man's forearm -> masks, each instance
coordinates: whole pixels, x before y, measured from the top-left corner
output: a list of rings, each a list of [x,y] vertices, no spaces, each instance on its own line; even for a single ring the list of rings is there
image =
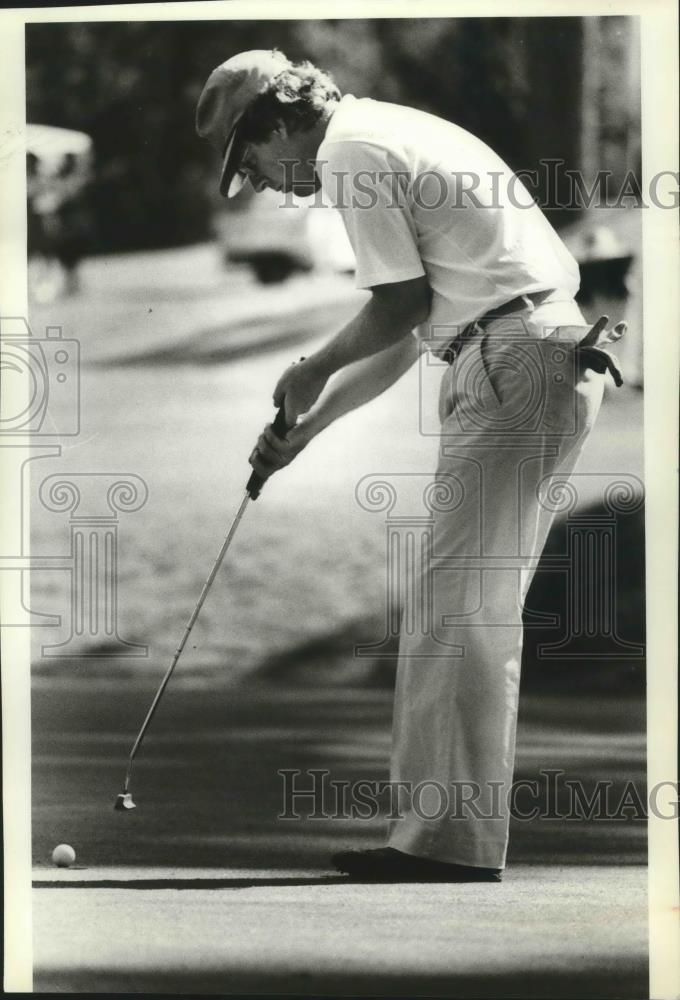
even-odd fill
[[[349,322],[331,341],[298,364],[291,365],[282,375],[274,389],[273,400],[275,406],[284,405],[287,426],[294,427],[299,417],[310,411],[324,390],[329,378],[341,369],[396,346],[401,341],[409,337],[414,328],[426,320],[430,310],[431,292],[425,276],[400,282],[375,286],[369,301],[354,319]]]
[[[418,323],[425,318],[426,312],[403,307],[399,301],[390,301],[374,293],[371,298],[357,315],[329,342],[313,354],[309,359],[315,367],[328,377],[346,366],[392,347],[408,335]]]
[[[419,346],[415,337],[411,335],[402,338],[390,347],[345,367],[332,382],[298,426],[299,433],[309,440],[330,424],[345,414],[365,404],[380,395],[398,380],[416,362],[419,352]]]

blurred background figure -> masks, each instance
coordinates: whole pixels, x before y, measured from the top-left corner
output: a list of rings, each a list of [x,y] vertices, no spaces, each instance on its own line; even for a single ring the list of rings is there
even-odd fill
[[[75,153],[67,152],[57,173],[58,189],[60,200],[56,215],[57,219],[57,238],[55,248],[55,253],[64,271],[66,294],[74,294],[79,288],[78,265],[87,245],[88,231],[87,204],[86,206],[88,177],[81,169],[78,158]]]
[[[29,292],[36,301],[49,302],[59,297],[75,294],[79,288],[78,265],[91,243],[91,223],[88,205],[89,186],[92,175],[92,139],[82,132],[51,126],[28,124],[27,129],[27,199],[29,282]]]
[[[40,176],[40,165],[38,157],[29,150],[26,154],[27,202],[27,250],[29,259],[43,250],[43,229],[41,215],[36,205],[39,196],[41,183]]]

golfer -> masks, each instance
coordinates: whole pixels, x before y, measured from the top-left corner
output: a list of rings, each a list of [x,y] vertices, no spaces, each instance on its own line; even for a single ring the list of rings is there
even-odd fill
[[[341,93],[327,74],[308,62],[293,65],[280,51],[242,52],[216,68],[208,79],[197,108],[197,133],[211,142],[221,158],[220,193],[229,198],[248,180],[255,189],[307,195],[321,189],[341,214],[356,257],[356,285],[372,294],[362,309],[328,343],[283,373],[274,390],[274,405],[284,405],[289,432],[282,441],[266,426],[249,462],[265,478],[288,463],[329,424],[384,392],[428,349],[445,362],[439,401],[441,444],[436,477],[445,499],[434,505],[434,548],[403,615],[420,626],[401,631],[395,696],[391,778],[403,792],[399,818],[391,819],[386,847],[336,854],[335,865],[352,876],[379,881],[500,881],[506,858],[521,658],[523,603],[556,508],[555,490],[571,473],[600,409],[607,370],[621,384],[616,358],[607,349],[625,330],[624,323],[607,332],[605,316],[590,329],[573,298],[579,286],[578,266],[518,178],[488,146],[458,126],[418,110]]]

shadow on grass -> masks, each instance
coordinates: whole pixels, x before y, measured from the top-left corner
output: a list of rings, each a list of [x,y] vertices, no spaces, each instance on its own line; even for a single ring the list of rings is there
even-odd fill
[[[316,996],[410,997],[503,998],[510,1000],[533,1000],[537,998],[579,998],[583,1000],[608,1000],[612,998],[643,998],[648,996],[647,970],[638,963],[621,961],[615,970],[592,969],[486,974],[428,973],[424,970],[417,973],[381,974],[358,971],[317,973],[309,971],[264,970],[252,973],[232,968],[189,973],[184,969],[114,971],[109,968],[80,970],[40,970],[35,974],[34,989],[38,992],[87,992],[91,990],[106,992],[165,993],[175,995],[218,994],[284,994],[290,998]]]
[[[67,684],[56,683],[33,693],[33,757],[34,857],[45,864],[56,842],[73,843],[84,865],[157,865],[181,867],[330,870],[330,855],[344,848],[382,845],[387,824],[380,814],[363,820],[346,816],[333,818],[334,802],[327,803],[327,818],[310,819],[310,770],[326,771],[328,782],[384,781],[388,779],[394,658],[372,664],[351,655],[358,632],[349,628],[314,645],[293,650],[235,689],[170,687],[135,766],[134,789],[139,808],[131,815],[114,813],[111,807],[148,693],[131,684],[120,685],[114,696],[81,687],[76,697]],[[619,659],[611,643],[644,641],[644,519],[641,511],[617,518],[616,552],[609,586],[617,586],[617,632],[582,637],[606,656],[573,661],[541,660],[535,652],[540,643],[553,642],[563,629],[528,628],[518,734],[516,778],[537,781],[545,768],[561,769],[566,779],[580,782],[588,797],[604,780],[616,806],[631,781],[645,802],[645,716],[641,661]],[[616,819],[550,817],[512,824],[509,862],[618,865],[646,863],[645,819],[621,813]],[[528,598],[529,615],[551,614],[564,624],[567,606],[565,574],[539,569]],[[306,798],[298,820],[283,820],[283,769],[300,773],[296,784]],[[545,549],[548,558],[564,550],[565,523],[556,526]]]
[[[605,506],[591,506],[580,510],[572,521],[556,518],[527,596],[524,615],[525,628],[522,664],[522,689],[526,691],[565,692],[645,692],[645,551],[644,510],[640,502],[639,508],[613,518]],[[260,676],[273,680],[324,681],[331,685],[355,684],[369,688],[394,688],[399,640],[394,635],[383,642],[380,657],[355,657],[355,647],[378,643],[386,632],[384,621],[366,618],[343,625],[331,633],[312,640],[268,660],[260,669]],[[595,530],[602,538],[611,531],[613,546],[607,566],[572,555],[570,533],[575,523]],[[579,629],[574,618],[585,609],[591,619]],[[584,607],[573,607],[581,594]],[[564,643],[562,653],[553,646]]]
[[[349,884],[351,880],[346,876],[339,875],[319,877],[226,878],[186,878],[178,877],[139,879],[99,879],[66,881],[60,880],[34,879],[31,885],[36,889],[111,889],[134,890],[236,890],[254,888],[304,887],[322,885]]]
[[[135,766],[133,785],[138,809],[126,814],[111,809],[129,748],[131,721],[139,715],[139,691],[127,685],[105,700],[95,688],[78,691],[77,697],[62,686],[33,692],[33,831],[35,864],[47,865],[55,842],[71,843],[86,867],[137,866],[215,869],[216,878],[243,869],[267,872],[302,870],[327,875],[332,854],[347,848],[381,846],[387,828],[381,814],[369,819],[333,818],[334,794],[330,787],[325,818],[311,818],[315,796],[309,796],[314,768],[326,772],[328,782],[383,781],[388,778],[392,694],[386,691],[250,684],[227,691],[170,689]],[[530,694],[522,700],[518,738],[517,777],[539,780],[541,768],[562,768],[566,778],[582,782],[589,796],[599,780],[610,782],[612,799],[618,801],[631,778],[644,794],[644,702],[631,694],[595,699],[573,695]],[[625,816],[607,822],[585,817],[576,821],[559,817],[512,823],[509,863],[579,865],[645,864],[646,857],[645,823]],[[284,819],[284,769],[296,773],[298,819]],[[549,793],[540,785],[541,805]]]

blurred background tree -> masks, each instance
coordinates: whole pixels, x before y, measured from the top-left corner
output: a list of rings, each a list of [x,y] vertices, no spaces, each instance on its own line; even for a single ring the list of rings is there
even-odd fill
[[[216,193],[216,164],[209,148],[194,133],[194,109],[205,79],[214,66],[243,49],[279,47],[294,60],[308,58],[330,70],[342,91],[415,106],[456,122],[491,144],[515,168],[534,168],[541,157],[563,158],[569,168],[583,164],[583,100],[592,105],[592,93],[584,93],[584,67],[600,59],[600,51],[588,50],[583,18],[420,19],[143,22],[40,24],[27,26],[27,121],[86,131],[94,140],[96,171],[91,197],[95,223],[93,252],[178,245],[205,239],[211,232],[211,218],[220,201]],[[626,18],[608,18],[610,29],[611,45],[626,54]],[[624,122],[621,156],[625,159],[631,129]],[[608,90],[621,90],[615,77]],[[593,159],[591,128],[588,148]]]

